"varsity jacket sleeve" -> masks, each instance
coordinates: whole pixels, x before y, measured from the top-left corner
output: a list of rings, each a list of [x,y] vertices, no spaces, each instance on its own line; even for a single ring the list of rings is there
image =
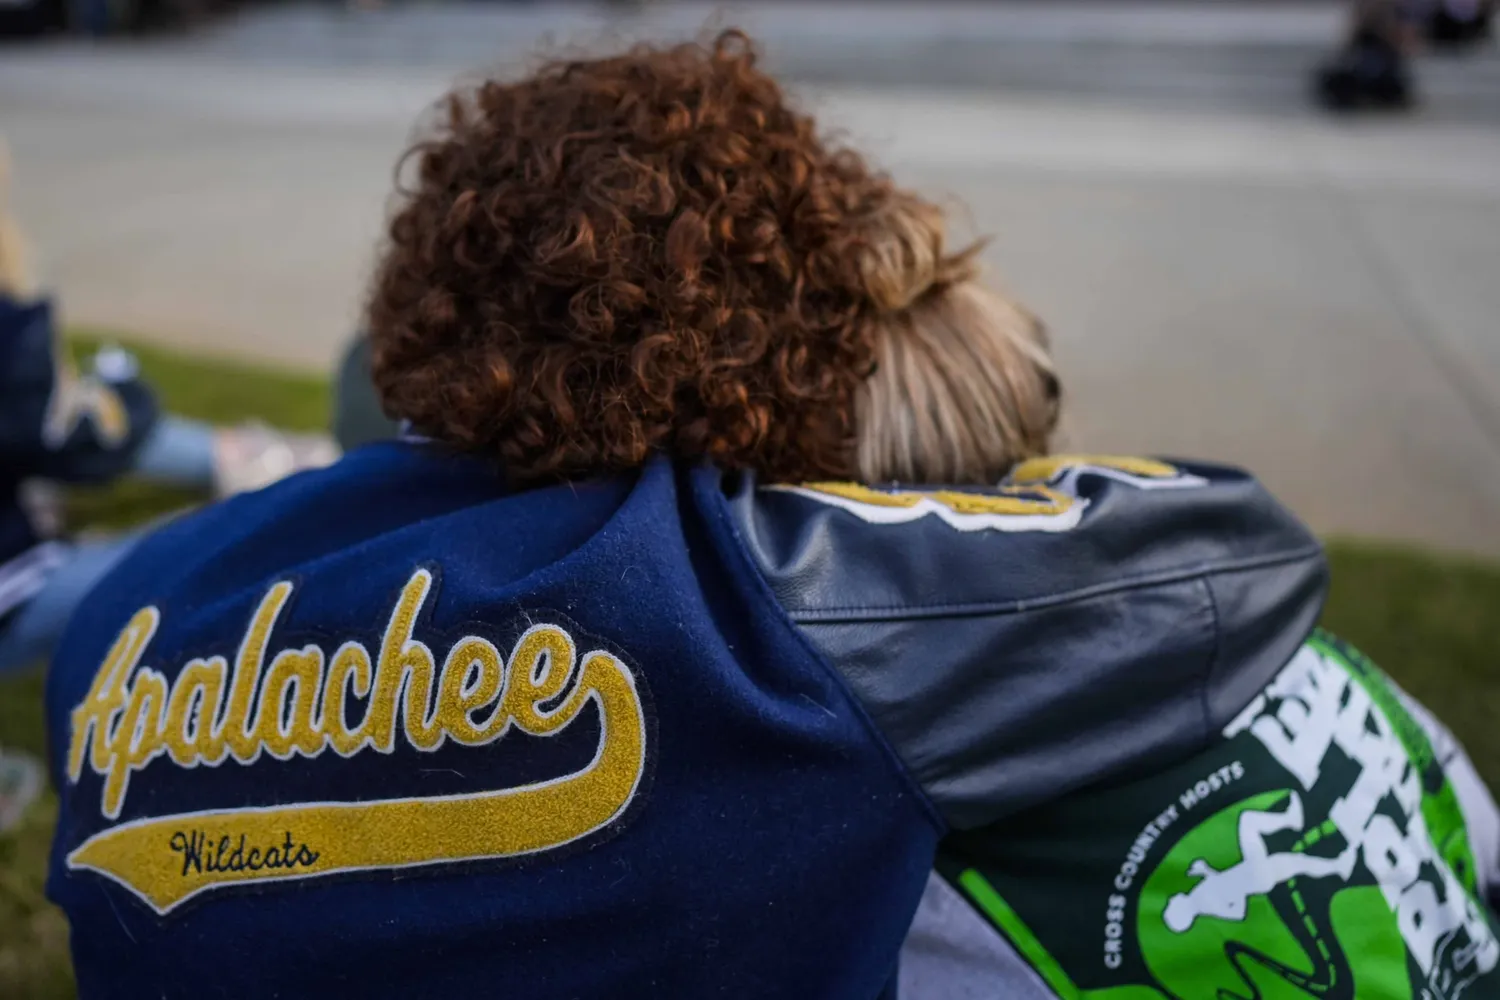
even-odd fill
[[[69,481],[104,481],[129,469],[136,452],[155,425],[158,413],[154,396],[138,376],[133,358],[117,349],[99,354],[90,373],[79,375],[60,351],[51,305],[47,300],[19,300],[0,295],[0,468],[9,479],[36,477]]]
[[[745,543],[790,616],[860,697],[873,719],[954,829],[977,828],[1101,780],[1135,774],[1194,752],[1212,738],[1295,653],[1315,624],[1325,594],[1326,570],[1320,545],[1248,474],[1225,467],[1157,460],[1063,457],[1028,462],[991,490],[877,490],[842,483],[770,488],[745,483],[731,500]]]

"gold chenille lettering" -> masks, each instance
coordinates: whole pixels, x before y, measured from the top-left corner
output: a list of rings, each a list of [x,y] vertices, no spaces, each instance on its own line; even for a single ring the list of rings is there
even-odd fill
[[[436,717],[437,725],[459,744],[470,746],[480,745],[493,739],[505,722],[503,710],[497,707],[483,726],[476,725],[472,717],[473,712],[496,701],[503,683],[504,665],[500,653],[491,643],[479,637],[468,637],[455,645],[446,659],[442,670]]]
[[[109,742],[110,763],[104,786],[102,811],[106,817],[113,819],[119,816],[131,771],[142,768],[165,749],[162,738],[162,718],[168,699],[168,685],[162,674],[149,668],[142,668],[135,673],[131,684],[129,699]]]
[[[410,742],[419,749],[432,749],[442,741],[442,732],[435,720],[427,718],[434,678],[434,660],[426,645],[413,639],[414,625],[431,587],[432,574],[425,570],[417,570],[404,587],[382,638],[371,698],[359,733],[370,745],[383,752],[392,752],[401,692],[405,691],[404,729]]]
[[[959,514],[1022,515],[1043,515],[1064,513],[1073,505],[1073,498],[1050,488],[1039,486],[1027,487],[1023,490],[1007,486],[999,486],[994,494],[982,494],[959,491],[938,491],[930,495],[933,499]]]
[[[556,708],[544,713],[539,706],[557,697],[573,674],[576,658],[575,646],[567,633],[553,625],[531,627],[519,640],[512,654],[500,712],[530,734],[542,735],[554,732],[566,723]]]
[[[886,491],[852,483],[830,482],[805,483],[803,489],[880,508],[907,509],[916,508],[926,499],[961,515],[1027,516],[1064,514],[1074,505],[1073,497],[1042,486],[1002,484],[985,493],[945,490],[928,492],[906,491]]]
[[[70,871],[90,870],[106,875],[162,915],[195,897],[228,887],[378,870],[408,870],[420,866],[524,856],[579,841],[625,816],[636,797],[648,765],[649,729],[635,673],[618,658],[599,649],[586,653],[562,704],[542,717],[549,725],[572,719],[592,704],[600,726],[596,753],[586,767],[550,780],[514,787],[482,787],[457,794],[354,801],[321,801],[237,809],[218,809],[147,818],[99,831],[64,855]],[[548,668],[562,670],[563,685],[570,679],[570,664],[559,657]],[[539,639],[531,660],[551,655]],[[468,675],[473,662],[449,658]],[[539,683],[553,684],[549,673]]]
[[[284,650],[275,657],[267,674],[262,691],[254,729],[255,739],[273,756],[286,760],[296,749],[308,756],[312,756],[323,748],[323,733],[317,728],[314,716],[322,679],[323,653],[316,645],[309,645],[300,650]]]
[[[890,491],[880,490],[850,482],[820,482],[804,483],[806,489],[880,507],[911,508],[920,503],[921,494],[907,491]]]
[[[90,765],[97,774],[108,770],[112,720],[125,706],[128,697],[127,680],[159,626],[160,616],[156,608],[148,607],[138,611],[124,627],[107,654],[87,695],[72,712],[68,772],[71,779],[76,782],[81,775],[85,749],[90,748]]]
[[[1070,467],[1092,467],[1110,469],[1145,479],[1171,479],[1180,475],[1180,470],[1169,464],[1157,460],[1136,457],[1092,455],[1054,455],[1025,461],[1013,469],[1009,477],[1013,483],[1040,483],[1049,482]]]
[[[597,650],[581,658],[570,632],[553,624],[534,625],[517,640],[508,657],[487,639],[471,635],[459,638],[448,650],[439,671],[432,651],[415,636],[415,627],[434,588],[434,574],[422,568],[411,574],[392,608],[376,656],[360,641],[347,640],[329,655],[316,644],[272,652],[269,639],[295,591],[291,582],[278,582],[264,593],[246,625],[232,662],[222,655],[188,660],[169,684],[166,674],[141,663],[162,619],[156,608],[143,608],[126,624],[101,663],[88,692],[73,711],[68,762],[70,779],[79,781],[86,762],[102,780],[101,813],[113,820],[120,815],[134,774],[165,754],[175,766],[220,765],[228,756],[245,765],[264,754],[286,761],[298,753],[314,758],[330,747],[347,757],[369,748],[386,753],[395,751],[399,732],[413,749],[433,750],[449,738],[461,746],[480,746],[502,738],[513,722],[525,733],[541,736],[561,731],[594,699],[605,713],[634,734],[641,721],[631,671],[611,655]],[[621,757],[619,781],[639,779],[638,764],[625,765],[639,750],[638,744]],[[363,717],[351,725],[349,700],[363,703]],[[625,788],[611,779],[612,796]]]
[[[222,738],[213,731],[214,721],[218,714],[228,671],[227,661],[221,656],[188,661],[173,684],[163,729],[165,745],[172,760],[180,766],[190,767],[200,763],[215,765],[223,758],[225,748]]]
[[[619,661],[609,654],[601,651],[593,651],[586,656],[582,668],[577,672],[581,682],[574,686],[560,705],[545,716],[547,723],[555,729],[559,729],[569,724],[580,713],[590,697],[596,695],[592,685],[585,682],[585,679],[619,667]]]
[[[346,716],[346,692],[352,689],[357,697],[363,698],[369,695],[372,682],[372,667],[368,651],[358,642],[346,642],[335,653],[329,666],[322,702],[321,715],[318,728],[335,751],[345,756],[353,754],[363,744],[363,737],[348,728]]]
[[[282,581],[270,588],[255,611],[236,657],[234,675],[227,711],[219,733],[232,754],[243,764],[255,760],[260,748],[260,743],[255,733],[251,715],[270,633],[277,618],[289,599],[293,588],[290,582]]]

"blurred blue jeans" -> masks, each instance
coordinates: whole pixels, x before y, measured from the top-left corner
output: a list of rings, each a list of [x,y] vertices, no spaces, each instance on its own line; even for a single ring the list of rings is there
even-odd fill
[[[214,450],[215,430],[211,425],[166,414],[162,417],[137,454],[132,470],[134,474],[154,481],[207,489],[213,487],[215,472]]]
[[[0,675],[41,664],[49,657],[77,606],[93,587],[143,536],[139,533],[116,539],[87,542],[75,545],[67,562],[50,576],[45,587],[16,612],[0,633]]]
[[[77,606],[99,580],[145,536],[147,528],[119,538],[81,542],[72,545],[69,560],[49,577],[45,586],[0,629],[0,675],[39,664],[47,658],[61,636]],[[214,429],[209,425],[170,416],[163,418],[137,454],[133,473],[156,481],[210,489],[214,479]]]

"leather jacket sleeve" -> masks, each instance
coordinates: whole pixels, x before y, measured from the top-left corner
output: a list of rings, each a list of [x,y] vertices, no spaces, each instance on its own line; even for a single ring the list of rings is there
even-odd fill
[[[1318,541],[1247,473],[1220,466],[1139,459],[1067,457],[1027,462],[995,489],[877,489],[849,484],[762,487],[747,479],[729,499],[742,539],[789,615],[844,677],[952,827],[979,827],[1105,778],[1136,773],[1203,747],[1291,657],[1315,625],[1326,590],[1326,566]]]

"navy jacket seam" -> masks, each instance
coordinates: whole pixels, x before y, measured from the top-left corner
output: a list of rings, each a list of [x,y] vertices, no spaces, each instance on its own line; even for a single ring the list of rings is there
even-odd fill
[[[1299,562],[1322,556],[1322,546],[1314,545],[1290,552],[1140,575],[1051,595],[1017,600],[925,605],[875,605],[795,610],[787,609],[788,616],[797,624],[840,624],[887,620],[1002,615],[1056,607],[1126,591]]]
[[[752,556],[729,509],[729,502],[720,495],[716,515],[727,529],[737,556],[746,567],[762,597],[771,607],[777,619],[798,644],[826,674],[848,700],[865,730],[881,749],[900,780],[916,798],[940,838],[950,831],[944,816],[902,756],[896,751],[869,711],[863,700],[845,678],[815,646],[782,604]]]

